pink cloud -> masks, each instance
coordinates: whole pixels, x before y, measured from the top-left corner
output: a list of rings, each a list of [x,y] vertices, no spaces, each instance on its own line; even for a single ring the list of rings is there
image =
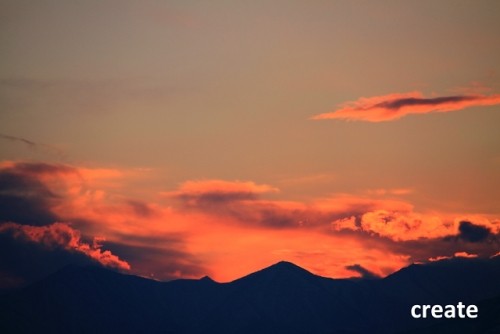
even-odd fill
[[[421,92],[410,92],[408,93],[397,93],[380,96],[366,98],[362,97],[355,101],[351,101],[341,104],[339,109],[329,112],[317,115],[312,117],[313,120],[336,119],[375,122],[389,121],[398,119],[410,114],[424,114],[434,112],[447,112],[461,110],[470,107],[495,105],[500,104],[500,94],[490,95],[460,95],[425,98]]]

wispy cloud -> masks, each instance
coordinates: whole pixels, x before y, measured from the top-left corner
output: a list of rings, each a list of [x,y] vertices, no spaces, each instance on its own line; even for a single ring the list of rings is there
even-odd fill
[[[259,194],[278,191],[278,189],[265,184],[261,185],[256,184],[250,181],[236,181],[214,180],[199,180],[197,181],[187,181],[182,184],[177,191],[166,194],[169,195],[183,197],[221,196],[226,196],[230,197],[234,196],[238,198],[241,197],[246,198]]]
[[[18,142],[23,144],[25,145],[30,149],[40,151],[47,153],[56,155],[60,157],[60,158],[64,158],[65,156],[65,152],[55,147],[48,145],[40,143],[35,142],[31,140],[24,138],[0,133],[0,138],[6,140],[14,142]]]
[[[435,97],[425,98],[421,92],[411,92],[407,93],[396,93],[382,96],[370,97],[367,98],[363,97],[355,101],[351,101],[341,104],[339,108],[331,112],[324,113],[311,117],[315,120],[334,119],[375,122],[379,122],[395,120],[411,114],[424,114],[434,112],[447,112],[461,110],[470,107],[495,105],[500,104],[500,94],[490,95],[459,95]]]

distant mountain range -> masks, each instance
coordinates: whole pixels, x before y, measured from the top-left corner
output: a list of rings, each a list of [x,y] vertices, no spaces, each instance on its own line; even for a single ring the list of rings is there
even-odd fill
[[[197,280],[185,279],[163,282],[122,274],[98,267],[68,266],[41,281],[25,288],[0,297],[0,333],[258,333],[449,333],[500,333],[500,256],[489,260],[471,259],[456,259],[409,266],[383,279],[333,279],[317,276],[289,262],[281,262],[229,283],[218,283],[207,277]],[[466,304],[474,303],[479,306],[479,319],[457,319],[451,320],[413,319],[409,313],[413,304],[455,304],[460,301]]]

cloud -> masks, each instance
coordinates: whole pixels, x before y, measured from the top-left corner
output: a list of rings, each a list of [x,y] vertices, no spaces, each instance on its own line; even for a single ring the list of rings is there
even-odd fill
[[[0,291],[18,287],[28,284],[41,279],[69,264],[86,265],[96,264],[96,262],[82,253],[78,252],[71,252],[61,247],[51,248],[47,247],[41,243],[29,242],[13,237],[11,232],[0,233],[0,277]]]
[[[187,181],[155,198],[142,191],[136,193],[148,195],[143,198],[131,198],[127,182],[136,187],[141,182],[133,172],[123,169],[89,168],[56,164],[16,162],[2,162],[0,166],[0,216],[5,227],[0,236],[0,273],[6,273],[5,285],[11,285],[17,279],[30,281],[70,263],[99,263],[118,266],[121,260],[129,265],[131,273],[163,280],[177,278],[197,278],[208,274],[221,281],[227,281],[285,258],[323,275],[333,277],[351,277],[353,272],[345,267],[356,264],[379,276],[384,276],[414,261],[427,261],[438,256],[449,256],[462,252],[487,258],[498,252],[500,223],[495,217],[471,216],[456,217],[451,214],[416,212],[413,205],[400,197],[407,189],[379,189],[361,192],[362,196],[351,194],[335,194],[305,202],[272,199],[278,190],[275,186],[247,181],[209,180]],[[481,239],[481,226],[491,232],[487,238]],[[472,222],[472,229],[466,224],[459,228],[462,221]],[[10,213],[9,204],[16,204]]]
[[[80,232],[72,228],[68,224],[62,223],[55,223],[45,226],[31,226],[12,223],[5,223],[0,226],[0,233],[6,233],[10,235],[15,239],[21,240],[27,242],[38,243],[50,249],[59,248],[72,252],[76,252],[81,253],[94,260],[103,266],[123,270],[129,270],[130,266],[127,262],[122,260],[107,250],[102,251],[100,243],[101,238],[95,238],[93,244],[82,242]]]
[[[434,238],[443,237],[453,233],[455,228],[453,222],[443,221],[439,216],[425,215],[412,212],[406,212],[382,210],[378,210],[364,213],[361,218],[360,229],[367,232],[389,237],[397,241],[406,240],[415,240],[421,238]]]
[[[389,195],[398,196],[407,195],[412,193],[414,189],[408,188],[404,188],[388,189],[380,188],[378,189],[368,189],[365,191],[368,195],[379,196]]]
[[[447,112],[461,110],[470,107],[495,105],[500,104],[500,94],[492,95],[460,95],[425,98],[421,92],[410,92],[408,93],[397,93],[381,96],[365,98],[361,98],[357,100],[343,103],[338,110],[317,115],[312,117],[313,120],[335,119],[376,122],[389,121],[398,119],[410,114],[424,114],[432,112]]]
[[[470,254],[466,252],[456,252],[454,255],[454,257],[467,258],[476,258],[479,256],[476,254]]]
[[[479,257],[478,254],[471,254],[467,252],[463,251],[459,251],[461,252],[456,252],[451,256],[441,256],[433,257],[429,258],[429,261],[432,262],[457,258],[466,258],[470,259],[473,258],[477,258]]]
[[[461,221],[459,227],[459,237],[469,242],[480,242],[485,240],[491,234],[491,230],[484,226],[474,224],[468,221]]]
[[[48,145],[39,143],[20,137],[8,135],[0,133],[0,138],[14,142],[19,142],[25,145],[30,149],[35,150],[37,150],[51,154],[55,154],[61,158],[63,158],[67,155],[63,151],[55,147]]]
[[[278,192],[278,189],[268,185],[258,185],[252,182],[231,182],[220,180],[211,180],[209,181],[189,181],[183,184],[176,191],[165,193],[168,197],[175,199],[180,205],[178,209],[184,212],[199,212],[206,214],[213,215],[230,222],[246,226],[259,226],[269,228],[312,228],[322,226],[328,226],[331,221],[347,217],[361,215],[370,211],[384,208],[395,211],[409,211],[414,207],[410,204],[400,200],[363,197],[345,194],[336,194],[329,197],[318,199],[310,203],[278,200],[266,200],[261,198],[262,194]]]
[[[378,236],[391,239],[398,242],[425,239],[436,239],[440,238],[445,240],[458,239],[477,243],[486,241],[489,236],[500,232],[500,226],[497,221],[484,218],[477,216],[476,218],[479,223],[475,224],[465,221],[461,221],[460,217],[453,219],[449,215],[429,214],[415,212],[411,209],[405,210],[391,208],[385,205],[385,209],[378,209],[366,211],[360,215],[347,216],[330,222],[330,228],[334,231],[350,231],[363,232],[373,236]]]
[[[215,180],[207,180],[203,181],[188,181],[182,184],[177,191],[165,193],[168,197],[176,200],[180,205],[179,210],[186,212],[199,212],[204,214],[213,215],[234,223],[239,224],[277,228],[283,228],[297,226],[305,220],[306,208],[303,204],[294,202],[263,200],[260,195],[279,192],[277,188],[265,184],[261,185],[250,182]]]
[[[24,224],[36,225],[40,226],[52,223],[57,218],[50,208],[59,197],[34,175],[26,171],[26,166],[18,166],[21,168],[8,168],[0,169],[0,222],[13,221]]]
[[[166,193],[166,195],[178,198],[185,201],[189,201],[193,203],[198,202],[222,202],[238,200],[248,200],[255,199],[257,195],[267,193],[278,192],[278,189],[267,185],[259,185],[252,182],[213,180],[200,180],[198,181],[188,181],[181,184],[177,191]]]
[[[345,217],[361,215],[367,212],[384,209],[386,210],[402,212],[408,212],[413,209],[413,205],[403,200],[386,198],[377,198],[345,194],[335,194],[325,198],[315,200],[312,206],[315,210],[326,212],[336,213],[340,217]]]
[[[154,216],[156,212],[155,211],[155,210],[148,205],[149,204],[138,200],[127,200],[125,203],[131,207],[134,213],[135,214],[144,218],[148,218]]]
[[[361,278],[368,279],[375,279],[380,278],[380,276],[367,269],[359,264],[355,264],[353,265],[349,265],[345,267],[346,269],[357,273],[360,274]]]
[[[45,276],[67,264],[97,264],[119,270],[130,269],[132,273],[163,279],[186,277],[200,277],[210,272],[185,244],[189,235],[178,232],[189,227],[193,219],[172,212],[169,208],[142,200],[125,197],[120,192],[124,181],[136,178],[136,174],[126,170],[95,168],[86,168],[57,164],[6,161],[0,163],[0,237],[2,244],[0,248],[0,272],[9,274],[10,279],[0,282],[0,289],[17,284],[28,283]],[[32,264],[41,262],[44,266]]]
[[[206,215],[212,215],[223,222],[244,227],[260,227],[272,229],[320,229],[336,232],[350,231],[365,234],[373,237],[388,238],[398,242],[416,240],[458,237],[460,219],[435,213],[431,214],[415,212],[412,203],[398,199],[383,198],[379,196],[398,196],[409,193],[410,189],[379,189],[367,192],[373,196],[360,196],[345,194],[335,194],[329,197],[314,200],[310,203],[261,199],[259,195],[274,191],[269,185],[259,186],[252,183],[244,183],[212,180],[208,182],[186,182],[176,191],[168,193],[171,198],[175,198],[181,204],[178,210],[184,212],[196,212]],[[483,219],[477,228],[466,226],[461,239],[466,240],[478,237],[482,229],[500,232],[500,225],[492,221]]]
[[[34,142],[24,138],[18,137],[2,134],[0,132],[0,138],[12,141],[15,141],[20,142],[25,144],[29,147],[31,148],[35,148],[39,145]]]
[[[182,236],[168,235],[157,238],[153,237],[133,238],[127,238],[119,242],[104,242],[104,245],[113,252],[121,254],[131,266],[134,274],[159,280],[170,280],[182,278],[198,278],[210,274],[210,269],[206,267],[204,263],[194,255],[187,251],[185,242]]]
[[[94,238],[94,242],[85,242],[79,232],[65,224],[59,223],[43,226],[31,226],[12,223],[2,223],[0,227],[0,277],[0,291],[23,286],[39,280],[70,264],[83,265],[100,265],[117,270],[127,269],[127,262],[117,257],[115,253],[101,248],[100,243],[102,239]]]
[[[410,240],[404,240],[392,238],[385,236],[370,234],[365,234],[364,238],[360,236],[367,247],[379,249],[384,247],[390,252],[398,254],[405,254],[409,255],[409,262],[412,263],[428,262],[430,259],[437,260],[444,258],[450,258],[463,252],[476,255],[480,258],[488,258],[498,251],[500,244],[500,239],[492,237],[482,242],[471,243],[458,237],[458,230],[452,228],[449,235],[444,237],[428,238],[418,238]],[[347,230],[343,230],[341,233],[348,235],[352,234],[359,235],[361,231],[356,232]],[[459,220],[457,218],[455,227],[457,229]]]

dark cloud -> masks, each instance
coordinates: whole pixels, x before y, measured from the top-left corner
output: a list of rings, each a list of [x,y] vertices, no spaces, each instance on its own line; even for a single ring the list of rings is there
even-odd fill
[[[260,185],[253,182],[214,180],[201,180],[199,181],[189,181],[185,182],[174,192],[166,193],[170,197],[176,199],[188,206],[204,206],[208,207],[213,204],[216,205],[237,201],[256,200],[258,195],[266,193],[271,193],[279,190],[266,184]]]
[[[126,204],[131,207],[135,215],[136,215],[143,218],[147,218],[152,216],[155,214],[155,210],[154,210],[146,203],[136,200],[130,200],[126,201]]]
[[[0,132],[0,138],[12,141],[15,141],[23,143],[26,145],[31,148],[36,148],[37,146],[37,144],[35,142],[28,140],[24,138],[18,137],[2,134]]]
[[[184,277],[200,277],[210,274],[198,258],[186,250],[185,236],[177,233],[148,236],[143,236],[127,233],[125,228],[123,234],[113,232],[113,242],[106,242],[107,229],[106,213],[118,213],[146,221],[151,218],[161,218],[161,213],[155,206],[139,200],[128,199],[116,205],[107,205],[100,202],[91,204],[102,208],[103,221],[97,221],[95,216],[86,216],[86,212],[74,212],[68,222],[67,216],[58,216],[55,209],[71,205],[78,194],[68,192],[73,182],[85,182],[79,169],[64,165],[40,163],[6,162],[0,165],[0,276],[0,290],[28,284],[44,277],[68,264],[89,264],[100,265],[120,271],[125,271],[162,280],[169,280]],[[204,207],[213,201],[213,196],[206,194],[201,201]],[[242,184],[250,188],[252,184]]]
[[[271,201],[260,200],[258,195],[262,193],[274,191],[274,189],[266,185],[261,186],[248,182],[246,183],[240,182],[213,181],[193,182],[191,186],[171,193],[170,197],[175,199],[181,210],[188,211],[194,210],[213,215],[224,217],[230,217],[246,224],[250,224],[278,228],[296,226],[298,221],[302,220],[304,215],[303,210],[291,210]]]
[[[381,277],[365,268],[359,264],[355,264],[353,265],[349,265],[345,267],[346,269],[360,274],[362,279],[376,279]]]
[[[54,154],[57,155],[62,158],[65,157],[65,153],[61,150],[52,146],[35,142],[22,137],[13,136],[0,133],[0,138],[14,142],[18,142],[23,144],[27,146],[29,149],[42,151],[48,153]]]
[[[115,242],[103,242],[104,247],[114,253],[119,254],[129,262],[135,274],[164,281],[186,277],[197,278],[212,274],[209,271],[197,257],[185,250],[185,242],[181,236],[166,236],[160,240],[151,236],[151,243],[148,237],[140,237],[133,240],[140,241],[142,245],[133,245]],[[149,242],[151,244],[146,246]]]
[[[193,194],[185,194],[174,196],[181,211],[197,211],[225,218],[231,218],[244,225],[251,225],[277,229],[288,228],[322,226],[329,226],[330,222],[348,216],[358,216],[367,210],[373,208],[375,204],[362,202],[345,204],[343,198],[335,203],[341,206],[340,208],[333,206],[330,212],[329,209],[319,210],[311,206],[305,205],[301,203],[274,201],[260,199],[255,193],[245,192],[237,192],[225,193],[209,192],[211,193]]]
[[[47,177],[57,183],[60,175],[71,173],[78,175],[77,170],[68,166],[56,164],[16,162],[18,163],[4,163],[0,170],[0,273],[5,279],[0,279],[0,290],[27,284],[44,277],[68,264],[97,264],[116,269],[125,269],[129,265],[107,250],[103,250],[96,239],[90,236],[83,236],[80,231],[67,224],[57,222],[61,219],[51,210],[54,206],[66,200],[64,193],[57,194],[48,186]]]
[[[241,201],[246,200],[255,200],[258,198],[255,194],[248,192],[234,192],[230,193],[214,192],[206,192],[208,193],[196,194],[182,194],[177,196],[176,198],[184,203],[188,206],[198,206],[209,207],[212,205],[216,205],[223,204],[227,202]]]
[[[472,101],[478,99],[478,97],[472,96],[444,96],[446,97],[428,98],[402,98],[389,101],[385,101],[375,105],[374,107],[377,107],[391,109],[399,109],[403,107],[410,106],[438,106],[442,104],[449,103],[456,103],[464,101]]]
[[[32,163],[18,162],[18,163],[7,165],[0,169],[0,222],[10,221],[22,224],[40,226],[50,224],[58,219],[51,211],[51,207],[59,201],[65,199],[52,191],[42,179],[43,176],[57,176],[63,174],[77,173],[76,169],[64,165],[41,163]]]
[[[23,285],[42,278],[66,265],[71,263],[84,264],[89,264],[93,261],[81,253],[72,253],[60,248],[49,248],[40,243],[35,243],[14,237],[12,231],[5,230],[8,221],[24,226],[48,226],[59,219],[51,210],[52,205],[61,198],[50,190],[38,177],[40,174],[55,173],[62,168],[47,164],[31,163],[17,163],[3,167],[0,171],[0,225],[4,231],[0,235],[0,274],[9,279],[2,279],[0,283],[0,289],[10,288]],[[32,145],[30,141],[26,141],[26,145]]]
[[[492,95],[465,95],[425,98],[421,92],[411,92],[409,93],[395,93],[382,96],[366,97],[362,97],[355,101],[351,101],[344,103],[336,110],[314,116],[313,119],[319,120],[324,119],[334,119],[357,120],[373,122],[378,122],[395,120],[410,114],[424,114],[434,112],[448,112],[460,110],[471,107],[497,105],[500,104],[500,94]]]
[[[37,163],[18,162],[14,165],[8,169],[20,174],[27,175],[45,175],[69,174],[73,173],[77,174],[77,170],[75,168],[65,165],[59,164]]]
[[[0,275],[9,278],[0,280],[0,291],[18,287],[28,284],[41,279],[69,264],[77,264],[88,265],[97,263],[81,253],[71,252],[61,248],[49,248],[42,244],[37,243],[27,242],[14,238],[9,234],[0,233]]]
[[[10,221],[19,223],[39,226],[50,224],[58,218],[52,213],[50,208],[52,204],[58,197],[52,192],[41,182],[35,177],[28,174],[10,170],[0,170],[0,222]]]
[[[479,242],[486,240],[491,233],[490,229],[486,227],[478,225],[472,223],[467,221],[461,221],[459,227],[459,237],[464,240],[470,242],[474,243]]]
[[[62,249],[69,252],[80,253],[107,267],[123,270],[129,270],[130,266],[127,262],[122,260],[117,256],[113,254],[108,250],[103,250],[101,242],[104,238],[92,238],[92,243],[86,242],[82,237],[80,231],[75,229],[68,224],[59,222],[44,226],[36,226],[24,225],[10,222],[0,224],[0,233],[7,235],[16,240],[23,243],[34,243],[42,245],[48,249]]]
[[[427,262],[432,258],[453,258],[457,254],[463,253],[474,254],[481,258],[488,258],[497,253],[500,248],[500,239],[496,235],[492,235],[480,242],[470,242],[463,239],[456,235],[451,235],[446,237],[432,238],[421,238],[414,240],[395,240],[387,236],[377,235],[358,230],[340,230],[333,233],[350,238],[355,238],[362,242],[364,246],[370,249],[384,249],[393,254],[400,254],[403,256],[408,256],[408,263],[416,263]]]

